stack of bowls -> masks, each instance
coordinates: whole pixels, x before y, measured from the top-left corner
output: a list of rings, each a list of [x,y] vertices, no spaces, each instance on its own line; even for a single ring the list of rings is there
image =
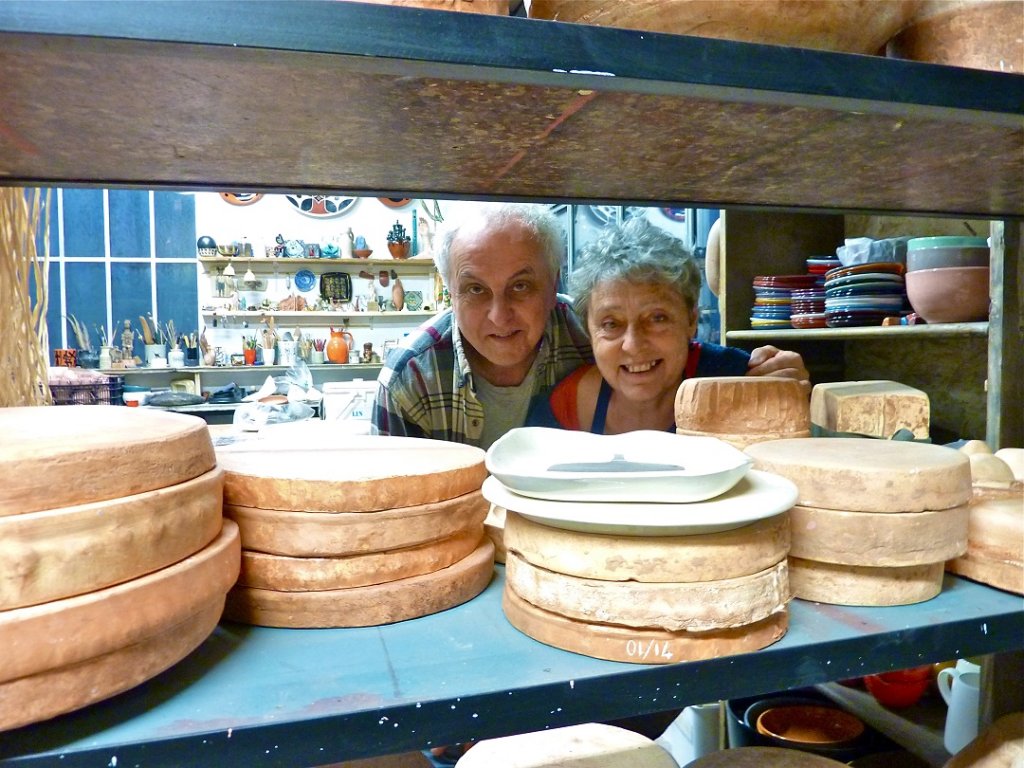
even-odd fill
[[[908,241],[906,287],[907,295],[913,310],[928,323],[970,322],[987,320],[989,300],[989,249],[986,239],[981,237],[947,237],[914,238]]]
[[[790,319],[792,327],[800,329],[817,328],[826,328],[825,302],[826,296],[824,287],[817,286],[812,288],[794,289],[791,293],[791,314]]]
[[[871,262],[828,270],[825,275],[825,307],[826,323],[828,327],[847,327],[881,325],[886,317],[905,314],[905,304],[904,265],[893,262]]]
[[[797,289],[813,288],[819,280],[817,275],[765,275],[755,276],[753,283],[755,298],[751,316],[751,329],[790,328],[791,324],[790,318],[791,314],[792,290]]]

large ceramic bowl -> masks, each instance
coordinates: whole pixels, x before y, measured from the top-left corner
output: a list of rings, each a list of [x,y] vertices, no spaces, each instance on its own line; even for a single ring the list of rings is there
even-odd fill
[[[756,726],[758,732],[780,742],[780,746],[815,746],[844,747],[850,745],[865,732],[865,725],[859,718],[837,707],[812,705],[784,705],[765,710],[757,717]]]
[[[918,702],[931,683],[931,668],[926,665],[908,670],[901,670],[865,676],[864,683],[869,693],[882,705],[894,709],[909,707]]]
[[[990,251],[986,239],[978,237],[929,237],[912,239],[908,242],[907,259],[907,271],[957,267],[988,267]]]
[[[908,272],[905,276],[907,296],[914,311],[929,323],[945,323],[982,321],[987,319],[989,306],[989,267],[949,267],[947,268],[923,269]]]

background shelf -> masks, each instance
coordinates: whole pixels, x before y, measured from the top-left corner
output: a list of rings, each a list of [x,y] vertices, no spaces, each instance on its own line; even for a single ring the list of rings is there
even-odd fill
[[[408,270],[427,271],[435,268],[434,260],[416,258],[403,260],[370,258],[366,259],[297,258],[237,257],[202,257],[197,260],[204,265],[218,266],[237,265],[251,266],[254,272],[260,272],[262,267],[277,268],[288,266],[295,266],[307,268],[311,266],[319,266],[338,269],[370,266],[381,267],[400,268],[404,271]]]
[[[985,322],[905,326],[871,326],[843,328],[750,330],[731,330],[726,333],[726,341],[778,342],[783,344],[788,340],[826,341],[833,340],[839,341],[853,339],[891,339],[924,338],[985,337],[988,333],[988,323]]]

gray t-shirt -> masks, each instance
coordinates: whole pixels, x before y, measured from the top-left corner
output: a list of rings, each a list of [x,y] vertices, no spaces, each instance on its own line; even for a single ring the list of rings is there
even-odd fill
[[[522,426],[525,421],[534,388],[538,365],[539,354],[522,383],[516,386],[502,387],[493,385],[479,376],[474,376],[474,383],[477,397],[484,409],[484,424],[479,446],[485,450],[494,442],[510,430]]]

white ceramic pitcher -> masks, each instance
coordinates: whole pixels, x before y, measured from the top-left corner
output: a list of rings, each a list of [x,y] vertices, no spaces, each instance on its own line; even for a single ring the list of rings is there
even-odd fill
[[[944,745],[951,754],[957,753],[978,735],[980,690],[980,674],[972,663],[975,670],[965,671],[958,668],[949,668],[941,670],[936,680],[939,691],[948,706],[944,735]]]

